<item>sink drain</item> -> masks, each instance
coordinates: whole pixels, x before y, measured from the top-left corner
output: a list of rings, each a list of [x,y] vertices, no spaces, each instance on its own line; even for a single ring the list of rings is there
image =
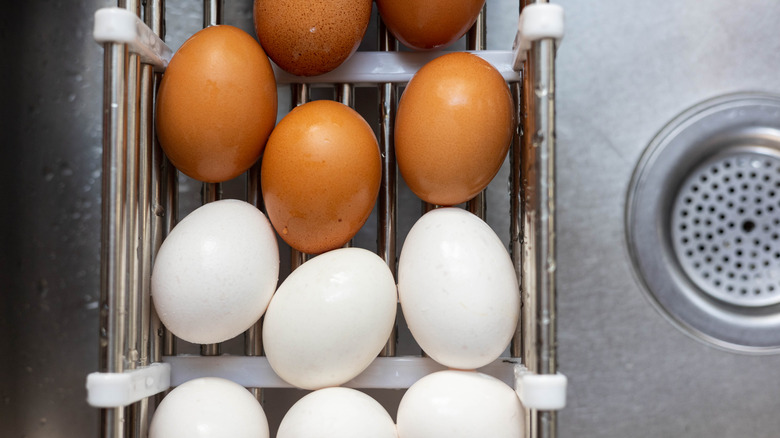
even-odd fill
[[[722,96],[694,107],[677,117],[658,134],[648,147],[637,166],[628,193],[626,215],[627,241],[636,273],[648,295],[661,312],[686,333],[719,347],[742,352],[780,352],[780,97],[752,94]]]
[[[683,183],[672,207],[671,235],[674,250],[685,272],[702,291],[716,298],[737,306],[765,306],[780,303],[780,156],[771,149],[757,150],[739,150],[726,153],[708,161],[693,171]]]

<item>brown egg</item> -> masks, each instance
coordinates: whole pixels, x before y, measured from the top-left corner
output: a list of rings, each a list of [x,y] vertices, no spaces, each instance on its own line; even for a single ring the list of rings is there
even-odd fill
[[[247,33],[235,27],[223,25],[209,27],[198,32],[186,41],[174,55],[163,76],[157,97],[156,120],[157,135],[164,151],[175,167],[190,177],[206,182],[219,182],[232,179],[248,169],[258,160],[276,120],[277,102],[276,84],[270,62],[259,44]]]
[[[261,44],[273,61],[280,67],[290,73],[301,76],[312,76],[322,74],[335,69],[356,51],[367,29],[372,9],[372,0],[254,0],[254,19],[256,33]]]
[[[408,47],[419,50],[427,50],[443,48],[450,45],[464,35],[474,23],[486,0],[375,0],[383,21],[396,38]]]
[[[459,52],[445,55],[435,59],[421,68],[408,84],[399,102],[395,127],[395,145],[398,166],[403,178],[414,193],[426,202],[441,205],[454,205],[467,201],[483,190],[497,173],[507,154],[514,128],[512,99],[507,85],[499,72],[485,60],[473,54]]]
[[[297,107],[281,120],[271,135],[262,161],[261,176],[262,194],[271,223],[284,241],[294,248],[305,253],[317,254],[343,246],[353,237],[366,221],[376,201],[380,184],[381,168],[379,148],[372,129],[358,113],[343,104],[332,101],[314,101]]]

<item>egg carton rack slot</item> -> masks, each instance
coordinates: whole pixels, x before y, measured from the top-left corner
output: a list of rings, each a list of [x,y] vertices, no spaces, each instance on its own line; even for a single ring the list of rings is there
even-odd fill
[[[107,408],[124,407],[198,377],[222,377],[247,387],[260,388],[293,388],[271,370],[267,358],[260,356],[181,356],[164,356],[161,362],[119,373],[92,373],[87,376],[87,401],[92,407]],[[313,84],[351,83],[357,85],[384,83],[407,83],[424,64],[447,52],[357,52],[337,69],[316,77],[301,77],[292,75],[273,65],[278,84],[308,83]],[[508,82],[520,82],[522,65],[533,42],[550,39],[557,45],[564,33],[563,11],[560,6],[546,3],[537,3],[523,7],[512,51],[471,51],[493,65]],[[93,37],[99,43],[127,44],[129,52],[139,55],[142,63],[152,65],[156,71],[164,71],[173,55],[172,51],[146,24],[130,11],[120,8],[103,8],[95,13]],[[567,380],[563,374],[539,374],[529,371],[517,358],[503,357],[477,370],[501,380],[513,387],[526,408],[547,411],[561,410],[565,405]],[[405,389],[426,375],[447,368],[426,357],[407,356],[403,357],[377,357],[362,374],[342,386],[367,389],[372,388]]]

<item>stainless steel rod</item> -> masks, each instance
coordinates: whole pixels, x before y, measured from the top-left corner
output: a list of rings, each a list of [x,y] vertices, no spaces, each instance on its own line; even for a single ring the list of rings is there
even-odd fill
[[[466,44],[467,50],[485,50],[487,45],[486,36],[486,11],[487,5],[485,4],[479,14],[476,21],[469,30],[466,36]],[[466,203],[466,209],[472,213],[485,220],[487,207],[486,198],[486,188]]]
[[[133,369],[137,367],[139,359],[140,331],[140,287],[141,283],[140,262],[138,255],[140,247],[139,198],[139,166],[140,144],[140,96],[141,78],[140,71],[141,67],[139,55],[131,53],[128,58],[127,71],[127,107],[126,114],[127,132],[126,161],[127,165],[126,176],[126,185],[127,245],[125,256],[128,266],[128,318],[126,356],[126,363],[128,368]]]
[[[126,183],[127,246],[125,255],[127,262],[128,277],[127,298],[127,330],[125,350],[127,369],[133,369],[139,366],[142,347],[142,331],[140,326],[142,318],[142,282],[141,261],[139,254],[141,247],[141,222],[140,218],[141,210],[139,203],[140,181],[141,105],[141,64],[139,55],[130,53],[126,67],[127,86],[126,117],[127,140],[126,151],[127,156]],[[127,437],[140,437],[146,418],[148,403],[136,402],[127,407],[126,433]],[[127,0],[124,7],[138,16],[141,12],[141,0]]]
[[[349,107],[354,108],[354,102],[355,98],[354,93],[354,84],[344,83],[336,85],[336,100]]]
[[[510,199],[510,250],[517,277],[521,286],[518,292],[523,300],[523,253],[523,227],[524,209],[522,176],[523,178],[522,165],[522,113],[521,109],[522,95],[522,82],[510,83],[510,87],[515,108],[516,125],[509,153],[509,162],[510,166],[509,177]],[[523,323],[525,313],[522,313],[510,346],[510,355],[515,358],[523,357],[524,346],[523,337],[524,331]]]
[[[391,83],[378,84],[379,92],[379,141],[382,170],[380,189],[378,196],[377,227],[377,252],[387,264],[395,279],[397,275],[396,242],[397,202],[397,173],[394,144],[394,130],[396,106],[396,86]],[[379,32],[379,51],[397,51],[397,42],[393,36],[380,19]],[[381,352],[379,356],[396,356],[398,332],[396,322],[387,343]]]
[[[127,245],[125,206],[126,138],[126,124],[125,117],[127,90],[125,71],[128,55],[127,45],[109,43],[104,46],[104,103],[103,126],[102,193],[101,250],[101,295],[100,302],[99,367],[102,372],[122,373],[125,369],[124,352],[126,329],[127,269],[125,254]],[[124,436],[124,408],[101,409],[101,435],[107,438],[119,438]]]
[[[524,66],[523,87],[523,121],[522,170],[523,207],[522,267],[523,313],[523,362],[531,371],[541,374],[553,374],[557,372],[556,327],[556,244],[555,201],[555,45],[553,40],[545,39],[533,43]],[[530,411],[528,436],[534,438],[555,438],[557,434],[556,427],[556,416],[554,411]]]
[[[539,293],[537,316],[537,342],[539,346],[537,372],[541,374],[553,374],[557,373],[556,300],[556,257],[555,234],[556,230],[555,213],[555,150],[554,65],[555,51],[554,42],[548,39],[535,43],[533,48],[535,59],[538,79],[535,85],[535,94],[537,98],[536,114],[539,120],[538,131],[542,136],[534,136],[539,152],[539,202],[540,208],[537,252],[536,256],[539,261],[538,279]],[[537,421],[540,438],[553,438],[557,436],[556,411],[538,411]]]
[[[224,23],[223,18],[224,0],[204,0],[203,27],[207,27]]]
[[[156,139],[154,119],[154,106],[156,93],[162,75],[153,72],[149,93],[151,113],[143,120],[148,120],[148,141],[146,148],[149,154],[148,162],[149,218],[149,228],[150,268],[148,272],[150,282],[155,257],[165,236],[172,228],[176,220],[176,195],[177,189],[175,168],[171,173],[172,166],[167,160]],[[175,355],[175,341],[161,322],[150,298],[149,303],[149,362],[154,363],[162,361],[162,355]],[[146,2],[144,9],[144,22],[163,40],[165,35],[164,16],[164,0],[151,0]],[[147,416],[151,419],[154,409],[164,396],[165,392],[154,397],[150,403]],[[149,282],[149,294],[151,295],[151,286]],[[169,176],[173,176],[172,181],[168,181]]]

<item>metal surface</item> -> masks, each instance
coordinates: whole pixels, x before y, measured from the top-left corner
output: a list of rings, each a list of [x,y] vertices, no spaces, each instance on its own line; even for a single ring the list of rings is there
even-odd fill
[[[780,98],[755,94],[735,94],[708,100],[684,112],[665,127],[653,140],[639,162],[628,192],[626,220],[628,246],[639,275],[653,302],[687,333],[720,347],[743,351],[764,352],[780,348],[780,307],[777,296],[766,288],[780,288],[780,252],[770,243],[778,241],[774,221],[780,222],[775,183],[780,184],[780,174],[776,165],[780,151]]]
[[[379,95],[379,129],[378,142],[380,150],[381,164],[381,181],[377,201],[377,253],[387,264],[394,278],[397,278],[396,236],[397,230],[397,173],[394,143],[395,112],[397,107],[397,87],[391,83],[377,84]],[[398,49],[398,42],[380,20],[378,27],[378,50],[383,51],[394,51]],[[383,350],[380,352],[380,356],[395,356],[397,352],[398,334],[397,317],[396,323]]]
[[[647,145],[666,124],[683,111],[700,102],[729,93],[754,90],[777,94],[780,90],[780,41],[772,36],[780,19],[780,3],[754,0],[738,3],[720,1],[666,0],[651,3],[619,0],[580,1],[560,0],[566,12],[566,35],[557,53],[557,76],[558,272],[559,370],[569,378],[568,404],[558,417],[559,436],[613,438],[659,436],[776,437],[780,426],[778,389],[774,382],[780,377],[780,356],[749,356],[725,352],[689,338],[665,319],[648,300],[632,268],[625,236],[624,214],[631,175]]]
[[[632,172],[649,141],[675,116],[696,103],[727,93],[754,90],[780,94],[780,41],[775,37],[780,15],[780,5],[770,0],[723,1],[665,0],[654,2],[611,0],[560,0],[566,11],[566,36],[557,54],[557,150],[558,326],[560,370],[569,377],[568,407],[558,414],[558,437],[620,438],[658,436],[775,438],[780,427],[776,381],[780,375],[780,357],[733,354],[694,341],[669,323],[650,303],[634,275],[628,255],[624,223],[625,200]],[[0,183],[11,196],[0,212],[0,289],[5,293],[0,306],[0,351],[14,353],[0,363],[0,423],[9,437],[97,437],[97,412],[85,404],[84,376],[97,368],[100,214],[102,50],[89,35],[94,10],[112,2],[10,2],[0,16],[2,52],[15,67],[3,69],[1,135],[5,146]],[[170,47],[175,48],[203,24],[200,2],[169,0],[166,16]],[[514,34],[515,22],[502,25],[517,14],[517,2],[488,0],[488,48],[506,49]],[[503,213],[508,165],[488,189],[489,223],[504,240],[509,232],[508,213]],[[399,177],[398,250],[420,209]],[[251,2],[228,2],[225,19],[251,32]],[[268,411],[271,424],[299,397],[268,390]],[[199,188],[182,178],[180,201],[182,216],[199,201]],[[383,401],[393,416],[401,391],[371,392]],[[398,350],[406,349],[410,339],[401,339]]]
[[[542,40],[533,43],[525,64],[521,100],[522,125],[521,170],[521,200],[522,240],[520,245],[522,269],[521,281],[522,301],[522,361],[530,371],[540,374],[553,374],[557,373],[556,330],[556,277],[557,273],[556,252],[555,110],[555,43],[551,40]],[[555,411],[532,411],[526,414],[526,435],[530,437],[552,438],[557,436]]]

